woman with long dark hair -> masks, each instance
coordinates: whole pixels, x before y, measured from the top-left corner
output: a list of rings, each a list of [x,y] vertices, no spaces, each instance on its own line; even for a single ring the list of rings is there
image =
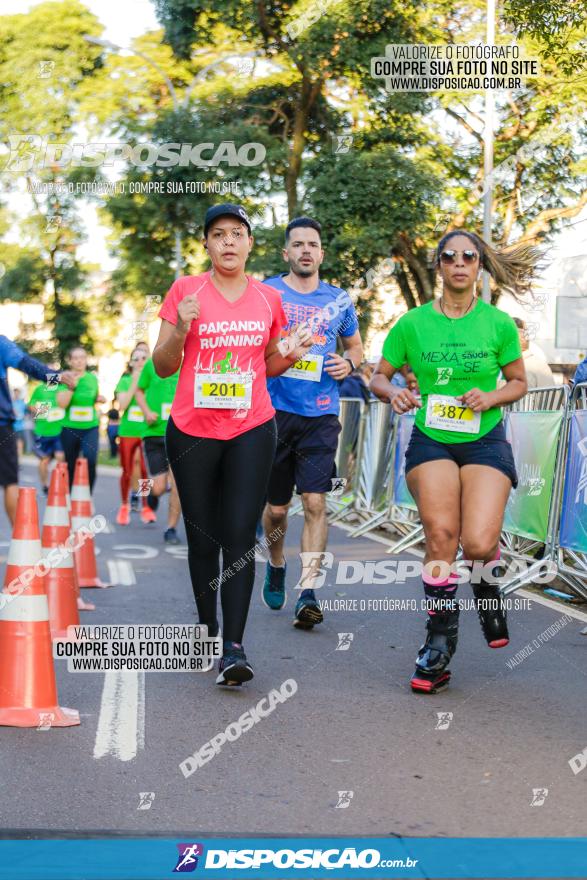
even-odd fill
[[[499,541],[507,498],[517,479],[512,451],[503,428],[501,406],[519,400],[528,390],[517,328],[511,316],[476,297],[476,284],[484,267],[500,290],[512,293],[519,301],[529,294],[531,282],[536,273],[540,254],[533,246],[522,245],[499,252],[473,233],[455,229],[444,236],[437,247],[435,262],[443,284],[440,298],[408,312],[392,327],[384,343],[383,354],[370,387],[381,400],[390,402],[395,412],[401,415],[418,406],[415,424],[406,454],[406,481],[416,502],[427,542],[423,581],[428,613],[426,641],[419,652],[411,685],[415,692],[434,692],[449,682],[447,666],[457,646],[459,609],[455,596],[459,577],[453,568],[460,542],[465,559],[491,563],[499,558]],[[484,568],[482,579],[471,578],[482,630],[490,648],[507,646],[509,638],[505,611],[497,585]],[[418,379],[421,401],[408,389],[392,386],[391,377],[407,362]],[[500,369],[506,384],[496,390]]]

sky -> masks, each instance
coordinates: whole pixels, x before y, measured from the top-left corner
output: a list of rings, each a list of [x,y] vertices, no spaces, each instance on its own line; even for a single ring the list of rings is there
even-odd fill
[[[158,29],[160,25],[156,18],[153,4],[148,0],[84,0],[84,4],[105,26],[104,38],[123,46],[128,46],[133,38],[149,30]],[[39,5],[37,0],[0,0],[0,14],[4,15],[8,14],[25,13],[34,6]]]
[[[104,25],[103,38],[126,48],[135,37],[147,31],[160,28],[151,0],[85,0],[85,4]],[[561,290],[561,279],[569,277],[568,266],[571,258],[587,255],[587,209],[572,220],[573,225],[555,239],[548,249],[548,259],[550,267],[544,275],[545,288],[569,294],[572,290]],[[117,262],[108,256],[105,240],[106,229],[99,224],[94,206],[86,206],[80,212],[87,231],[88,241],[80,250],[81,259],[99,263],[105,271],[111,271]],[[26,12],[33,6],[38,4],[38,0],[0,0],[0,15]],[[540,340],[544,340],[543,348],[549,352],[553,349],[554,329],[554,311],[550,310],[549,316],[542,321]],[[587,271],[585,271],[576,286],[587,294]]]

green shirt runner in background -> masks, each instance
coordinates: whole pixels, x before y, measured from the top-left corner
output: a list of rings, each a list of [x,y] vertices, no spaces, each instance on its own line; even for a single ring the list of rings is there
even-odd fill
[[[383,356],[396,370],[409,363],[417,377],[423,403],[416,415],[415,424],[425,434],[435,440],[446,443],[470,442],[488,433],[501,420],[501,407],[494,407],[482,414],[478,433],[465,433],[426,426],[426,407],[429,394],[457,397],[474,388],[486,392],[495,391],[500,368],[522,356],[517,327],[509,315],[479,299],[471,312],[459,319],[451,320],[434,309],[432,302],[409,311],[391,328],[383,346]]]
[[[167,424],[179,377],[179,370],[171,376],[164,378],[159,377],[155,371],[153,362],[150,358],[144,365],[138,383],[138,388],[144,390],[147,406],[160,417],[152,424],[145,423],[143,437],[165,436]]]
[[[40,384],[34,390],[29,401],[29,406],[33,408],[34,434],[43,437],[55,437],[61,433],[65,414],[65,410],[58,406],[56,399],[58,388]],[[34,415],[37,410],[40,415]]]
[[[122,414],[118,434],[119,437],[143,437],[146,424],[143,413],[136,401],[134,396],[126,409]],[[132,382],[132,375],[126,372],[119,381],[115,389],[115,394],[122,392],[126,392],[130,389]]]
[[[95,404],[98,393],[98,381],[95,373],[85,372],[80,378],[71,398],[62,427],[87,429],[99,426],[99,419]],[[59,384],[57,391],[69,391],[65,384]]]

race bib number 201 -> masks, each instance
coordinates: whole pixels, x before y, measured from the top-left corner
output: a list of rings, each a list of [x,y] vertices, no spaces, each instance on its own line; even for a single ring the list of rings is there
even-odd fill
[[[237,372],[225,374],[209,373],[196,373],[193,405],[197,408],[234,409],[251,409],[252,379],[250,375]]]
[[[460,402],[457,398],[445,395],[430,395],[427,400],[426,417],[425,423],[427,427],[464,433],[478,434],[480,428],[481,412],[476,413],[469,407]]]

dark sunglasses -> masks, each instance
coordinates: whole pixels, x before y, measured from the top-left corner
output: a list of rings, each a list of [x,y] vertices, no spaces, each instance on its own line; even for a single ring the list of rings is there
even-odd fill
[[[448,265],[455,264],[458,254],[461,253],[464,264],[472,264],[478,259],[479,255],[477,251],[473,250],[465,250],[461,252],[450,250],[443,250],[440,255],[440,260],[443,264]]]

